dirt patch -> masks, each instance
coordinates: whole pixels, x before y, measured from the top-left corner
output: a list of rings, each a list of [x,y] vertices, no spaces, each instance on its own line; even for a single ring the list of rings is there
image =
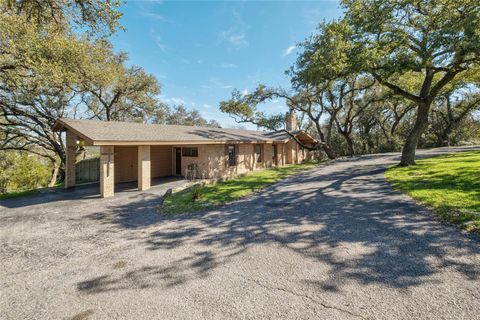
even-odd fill
[[[94,312],[94,311],[90,309],[85,311],[84,311],[77,314],[70,319],[72,320],[85,320],[89,318]]]
[[[116,262],[113,266],[113,269],[120,269],[124,268],[127,264],[127,262],[125,261],[120,261]]]

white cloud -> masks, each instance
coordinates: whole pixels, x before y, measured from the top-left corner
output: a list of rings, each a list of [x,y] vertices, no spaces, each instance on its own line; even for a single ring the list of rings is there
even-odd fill
[[[233,29],[229,29],[229,30],[222,31],[220,34],[221,39],[228,42],[230,45],[236,49],[239,49],[244,48],[249,46],[249,42],[246,38],[246,34],[242,32],[237,32]]]
[[[137,1],[141,3],[142,2],[161,5],[164,3],[164,0],[143,0],[141,1]]]
[[[208,104],[203,104],[203,108],[208,108],[206,109],[212,108],[212,106]]]
[[[141,15],[152,18],[159,21],[165,21],[166,19],[165,17],[159,14],[152,12],[148,12],[146,11],[141,13],[143,14]]]
[[[225,62],[221,64],[220,67],[223,68],[238,68],[238,65],[231,63]]]
[[[240,93],[244,96],[245,96],[249,94],[248,88],[247,90],[246,88]]]
[[[289,55],[295,50],[296,46],[292,45],[293,46],[289,46],[284,52],[283,56],[287,56]]]
[[[178,97],[167,98],[161,97],[161,100],[166,103],[168,104],[183,105],[187,105],[186,99]]]
[[[212,84],[216,87],[223,89],[230,89],[234,87],[228,84],[223,83],[222,81],[217,78],[210,78],[209,81]]]
[[[249,28],[249,25],[246,24],[241,15],[238,11],[234,9],[231,13],[232,15],[231,19],[232,23],[230,28],[220,32],[220,37],[221,41],[226,41],[232,48],[238,49],[245,48],[249,46],[249,42],[247,38],[246,32]]]
[[[250,28],[250,25],[246,24],[241,15],[238,11],[232,9],[231,13],[222,11],[221,15],[227,14],[230,21],[230,24],[223,29],[218,31],[216,39],[213,43],[205,43],[197,42],[192,44],[197,47],[208,48],[215,48],[224,45],[228,46],[231,49],[237,49],[245,48],[249,46],[249,41],[247,37],[247,32]]]
[[[181,62],[188,65],[192,63],[191,62],[189,59],[181,57],[179,57]]]
[[[156,29],[151,29],[151,36],[158,48],[164,53],[166,53],[168,48],[168,46],[163,43],[161,38],[159,34],[154,30]]]

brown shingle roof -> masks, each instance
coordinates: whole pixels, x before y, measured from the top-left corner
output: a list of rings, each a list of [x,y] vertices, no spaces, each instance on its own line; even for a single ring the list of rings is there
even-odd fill
[[[189,126],[171,125],[147,124],[142,123],[89,120],[59,119],[55,126],[55,130],[60,130],[69,129],[89,142],[95,145],[99,145],[108,142],[112,144],[129,142],[150,143],[165,143],[169,142],[176,143],[202,143],[249,142],[283,142],[289,140],[290,136],[284,132],[271,132],[235,129],[214,128]],[[295,134],[300,133],[298,130]]]

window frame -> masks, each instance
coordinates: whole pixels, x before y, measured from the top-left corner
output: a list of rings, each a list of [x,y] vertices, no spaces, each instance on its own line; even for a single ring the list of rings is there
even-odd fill
[[[181,149],[181,153],[182,157],[198,157],[198,147],[182,147]],[[184,152],[187,151],[187,150],[193,152]]]
[[[255,144],[255,148],[254,152],[256,157],[256,163],[262,163],[263,161],[263,145],[261,144]]]
[[[272,144],[272,148],[271,149],[272,153],[271,158],[272,156],[272,162],[273,160],[274,164],[277,162],[278,158],[278,148],[277,144]]]
[[[227,145],[227,161],[228,167],[233,167],[237,166],[237,153],[236,146],[234,145]],[[231,149],[232,151],[232,158],[231,155]]]

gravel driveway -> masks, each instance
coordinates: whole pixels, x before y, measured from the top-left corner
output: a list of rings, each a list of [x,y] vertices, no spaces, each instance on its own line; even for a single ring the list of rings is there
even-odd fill
[[[48,198],[46,202],[4,201],[0,207],[0,262],[0,318],[5,319],[326,319],[480,319],[480,241],[436,220],[424,209],[405,196],[391,190],[383,176],[385,166],[398,158],[398,154],[386,154],[341,161],[306,172],[286,180],[252,197],[211,211],[175,217],[163,217],[156,212],[160,191],[119,193],[112,200],[66,197]],[[419,152],[426,155],[453,151],[447,148]]]

